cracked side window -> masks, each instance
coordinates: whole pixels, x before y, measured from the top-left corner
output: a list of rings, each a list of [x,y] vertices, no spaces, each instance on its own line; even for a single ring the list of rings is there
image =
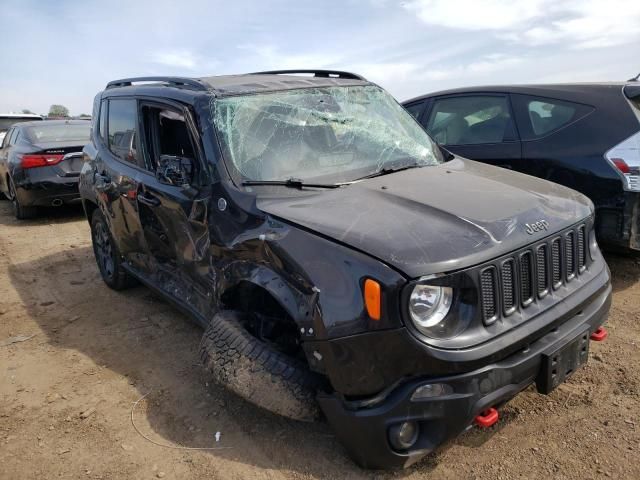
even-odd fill
[[[216,127],[225,159],[247,180],[282,180],[293,177],[308,180],[331,182],[346,182],[383,169],[401,164],[436,165],[442,161],[438,149],[426,133],[408,112],[401,107],[391,96],[376,86],[351,86],[302,89],[271,93],[227,97],[216,100],[212,108],[212,119]]]

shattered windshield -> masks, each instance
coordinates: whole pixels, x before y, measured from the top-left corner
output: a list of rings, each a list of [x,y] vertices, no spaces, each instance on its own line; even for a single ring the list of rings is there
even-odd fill
[[[415,120],[388,94],[377,86],[359,86],[315,88],[221,98],[214,102],[213,117],[225,158],[246,181],[281,181],[291,178],[338,183],[351,181],[383,170],[414,166],[436,165],[442,161],[437,147]]]

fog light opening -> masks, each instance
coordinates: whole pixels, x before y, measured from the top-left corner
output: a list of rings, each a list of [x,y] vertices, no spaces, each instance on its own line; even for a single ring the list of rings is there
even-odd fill
[[[392,447],[397,451],[405,451],[410,449],[417,441],[419,432],[419,426],[416,422],[410,421],[399,423],[390,427],[389,432],[389,440]]]

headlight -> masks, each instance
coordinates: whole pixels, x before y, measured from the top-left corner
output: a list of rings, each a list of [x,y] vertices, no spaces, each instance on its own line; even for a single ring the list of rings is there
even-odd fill
[[[456,325],[452,325],[448,326],[444,320],[451,306],[453,294],[451,287],[444,287],[420,284],[416,284],[409,298],[409,313],[412,321],[418,330],[425,335],[431,337],[442,338],[451,334],[456,329]]]

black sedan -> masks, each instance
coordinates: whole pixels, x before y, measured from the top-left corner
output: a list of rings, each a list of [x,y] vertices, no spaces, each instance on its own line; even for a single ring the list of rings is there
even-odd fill
[[[0,150],[0,190],[13,204],[15,216],[19,219],[33,218],[37,213],[37,206],[59,206],[69,203],[79,201],[78,184],[79,173],[82,166],[82,150],[90,136],[90,123],[83,120],[54,120],[18,123],[12,126],[3,140]]]
[[[472,87],[434,93],[404,102],[404,106],[419,120],[434,139],[456,155],[537,176],[572,188],[588,196],[595,204],[597,233],[600,243],[609,248],[640,251],[640,82],[634,81],[617,83]]]

